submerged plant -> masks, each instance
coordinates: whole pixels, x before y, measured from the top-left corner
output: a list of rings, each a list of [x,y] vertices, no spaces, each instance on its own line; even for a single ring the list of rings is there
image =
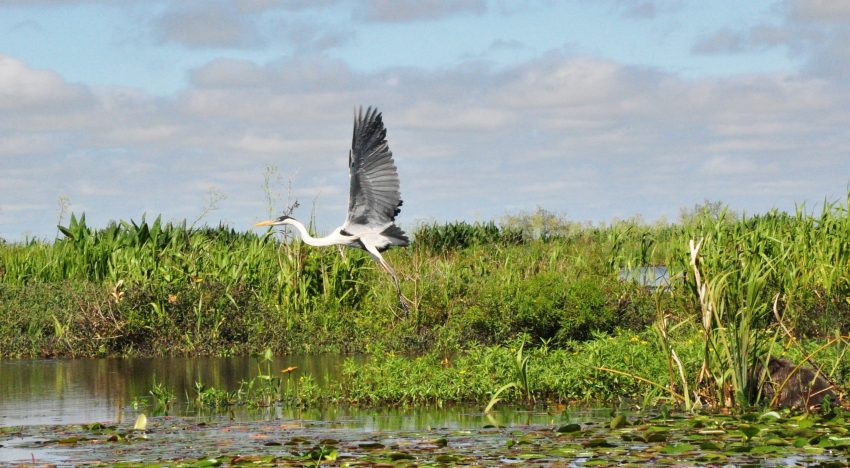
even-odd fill
[[[164,383],[156,381],[156,376],[154,373],[152,387],[149,392],[149,393],[152,398],[155,413],[163,412],[163,414],[167,414],[170,410],[171,406],[175,399],[175,394],[170,388],[166,387]]]
[[[201,381],[195,381],[195,389],[196,395],[194,401],[199,409],[220,409],[232,406],[238,403],[238,392],[229,392],[225,390],[214,387],[205,386]]]

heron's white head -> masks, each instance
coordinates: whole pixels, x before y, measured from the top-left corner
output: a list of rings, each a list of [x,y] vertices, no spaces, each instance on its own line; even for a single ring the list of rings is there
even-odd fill
[[[290,217],[285,215],[278,218],[270,220],[260,222],[255,224],[256,227],[271,226],[275,226],[279,225],[288,224],[287,221],[292,219],[294,219]]]

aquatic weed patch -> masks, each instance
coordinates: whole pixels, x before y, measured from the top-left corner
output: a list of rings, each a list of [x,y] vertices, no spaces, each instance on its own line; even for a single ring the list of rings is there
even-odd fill
[[[123,426],[88,425],[27,427],[18,432],[0,431],[1,443],[9,443],[10,437],[17,437],[11,448],[30,451],[37,461],[80,465],[157,466],[207,466],[247,464],[265,466],[315,466],[319,464],[472,464],[482,466],[497,466],[509,463],[575,464],[583,466],[650,463],[657,466],[705,465],[778,464],[841,466],[850,454],[850,425],[847,414],[840,411],[822,415],[779,413],[728,415],[619,415],[609,419],[573,414],[567,422],[555,415],[551,424],[502,426],[488,425],[468,430],[434,427],[421,430],[374,430],[353,428],[344,421],[274,420],[242,423],[221,419],[202,421],[196,418],[151,417],[147,432],[134,432]],[[29,457],[19,460],[5,458],[4,462],[32,462]]]

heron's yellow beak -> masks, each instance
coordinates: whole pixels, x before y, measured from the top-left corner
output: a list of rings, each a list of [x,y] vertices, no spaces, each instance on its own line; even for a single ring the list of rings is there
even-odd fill
[[[255,226],[256,227],[272,226],[275,225],[276,220],[266,220],[268,221],[264,221],[256,223]]]

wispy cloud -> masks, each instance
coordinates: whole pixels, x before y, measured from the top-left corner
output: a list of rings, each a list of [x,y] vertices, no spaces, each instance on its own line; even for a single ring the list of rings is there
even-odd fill
[[[91,96],[84,87],[69,84],[56,73],[46,70],[37,70],[29,67],[22,62],[11,57],[0,54],[0,111],[7,112],[42,112],[72,106],[83,106],[91,102]]]
[[[207,2],[187,2],[166,10],[153,20],[153,28],[155,36],[160,42],[172,42],[188,47],[211,48],[244,48],[261,46],[266,42],[249,16],[241,14],[237,6],[230,2],[217,1]]]
[[[368,21],[387,22],[403,22],[439,19],[456,15],[467,14],[479,15],[485,12],[487,8],[487,2],[483,0],[362,0],[362,10],[358,10],[356,16]]]
[[[760,170],[759,166],[754,162],[745,158],[739,157],[738,158],[727,156],[715,156],[704,162],[701,166],[701,172],[707,175],[714,176],[745,176],[750,175]]]
[[[705,35],[693,46],[692,51],[697,54],[721,54],[764,51],[773,48],[781,48],[789,55],[805,63],[805,71],[816,76],[827,77],[846,76],[850,69],[850,50],[846,45],[850,40],[850,3],[846,2],[825,0],[785,0],[777,5],[775,9],[780,13],[777,21],[767,22],[737,29],[726,27]]]

